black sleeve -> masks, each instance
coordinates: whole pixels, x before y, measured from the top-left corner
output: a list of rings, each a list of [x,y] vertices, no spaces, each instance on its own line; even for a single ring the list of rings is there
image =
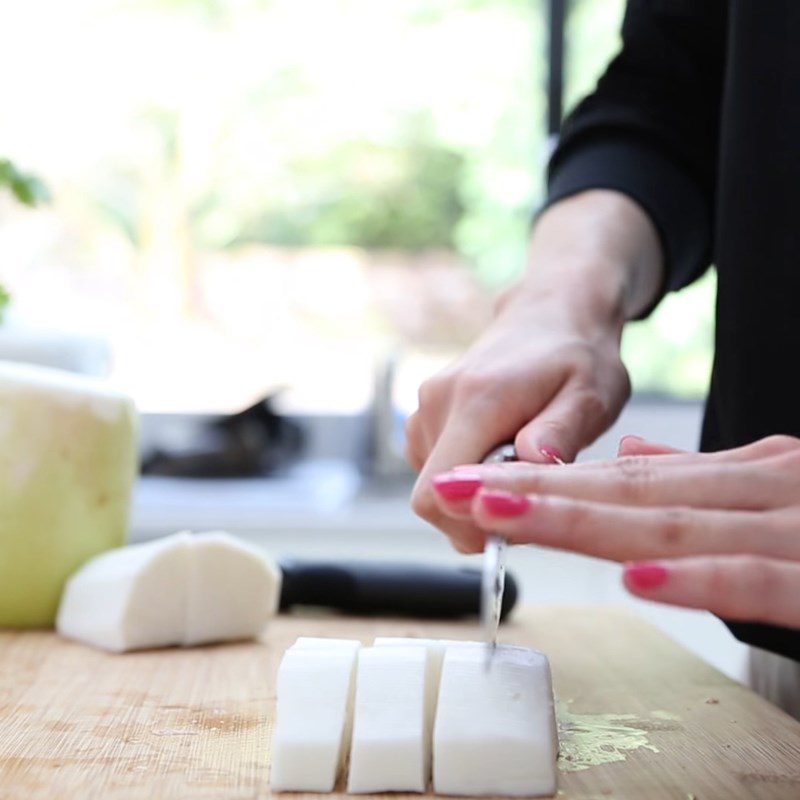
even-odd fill
[[[566,120],[548,170],[548,205],[569,195],[592,188],[614,189],[629,195],[650,215],[661,237],[667,272],[664,290],[681,288],[701,275],[710,263],[719,113],[721,105],[727,19],[725,0],[629,0],[622,29],[622,47],[590,96],[583,100]]]

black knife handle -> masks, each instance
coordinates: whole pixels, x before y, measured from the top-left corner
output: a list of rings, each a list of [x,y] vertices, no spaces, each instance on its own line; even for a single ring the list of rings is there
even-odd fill
[[[476,616],[480,613],[481,573],[478,569],[368,561],[321,562],[287,559],[280,562],[283,575],[280,603],[281,611],[300,605],[320,606],[358,615],[384,615],[447,619]],[[505,618],[515,605],[518,596],[516,580],[507,572],[500,620]]]

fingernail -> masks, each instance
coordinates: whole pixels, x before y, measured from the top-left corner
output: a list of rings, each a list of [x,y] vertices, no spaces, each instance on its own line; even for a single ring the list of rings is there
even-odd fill
[[[482,486],[482,478],[476,473],[470,473],[465,470],[444,473],[434,477],[432,482],[435,490],[444,499],[450,501],[471,499]]]
[[[646,590],[656,588],[661,586],[668,580],[668,570],[663,564],[644,562],[635,562],[626,565],[624,569],[624,580],[634,588]]]
[[[505,491],[486,491],[481,496],[481,501],[484,507],[491,515],[501,517],[515,517],[521,515],[530,508],[531,504],[529,499],[524,495],[514,493]]]
[[[548,445],[541,445],[539,449],[540,454],[553,463],[558,464],[563,464],[564,461],[559,450]]]
[[[622,436],[619,443],[620,449],[625,442],[629,440],[637,442],[643,442],[645,441],[644,437],[637,435],[631,434],[627,434]]]

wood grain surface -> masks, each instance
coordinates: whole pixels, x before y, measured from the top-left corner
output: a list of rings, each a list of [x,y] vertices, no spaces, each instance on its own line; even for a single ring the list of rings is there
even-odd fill
[[[324,617],[289,616],[275,620],[263,642],[110,656],[42,632],[0,633],[0,799],[9,800],[93,798],[165,800],[195,798],[269,798],[269,750],[274,699],[274,675],[283,650],[299,635],[355,637],[369,642],[375,634],[475,638],[476,626]],[[537,647],[550,655],[559,707],[562,748],[559,797],[577,800],[751,800],[755,798],[800,799],[800,724],[701,661],[631,614],[617,610],[541,608],[521,610],[503,630],[503,641]]]

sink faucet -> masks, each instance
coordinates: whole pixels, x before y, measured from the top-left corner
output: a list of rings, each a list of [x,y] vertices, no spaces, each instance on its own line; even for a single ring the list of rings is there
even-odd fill
[[[369,470],[374,477],[387,478],[408,476],[412,473],[403,455],[404,438],[398,414],[394,404],[394,384],[399,357],[396,350],[391,350],[376,362],[373,381],[373,398],[369,413],[369,460]]]

